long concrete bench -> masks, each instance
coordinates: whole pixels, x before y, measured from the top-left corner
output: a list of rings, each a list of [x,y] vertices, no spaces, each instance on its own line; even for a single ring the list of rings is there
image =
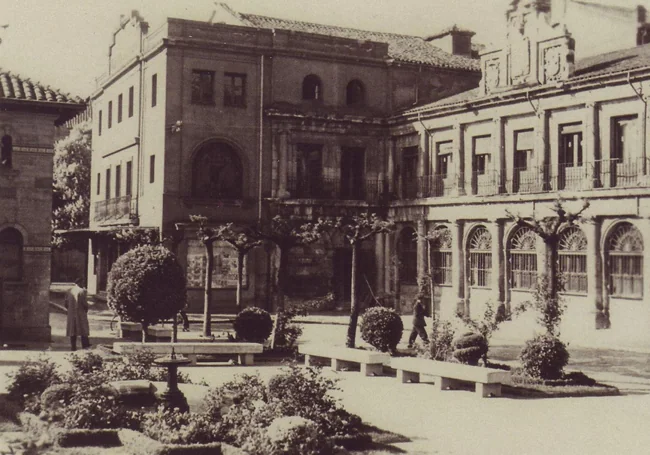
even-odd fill
[[[344,367],[350,364],[360,364],[361,368],[361,373],[366,376],[381,375],[383,368],[383,364],[388,362],[390,358],[389,354],[379,352],[343,347],[337,347],[317,345],[301,345],[298,352],[305,355],[305,365],[311,365],[314,359],[331,359],[331,368],[336,371],[340,371]]]
[[[496,396],[501,396],[501,387],[503,382],[508,382],[510,375],[509,371],[467,365],[448,362],[444,362],[418,358],[390,358],[390,367],[397,371],[397,378],[403,383],[410,381],[419,382],[421,374],[435,377],[436,390],[444,390],[456,387],[459,381],[476,383],[476,394],[481,397]]]
[[[175,354],[182,354],[192,361],[192,364],[196,364],[198,355],[237,355],[241,365],[252,365],[254,362],[254,355],[259,354],[263,352],[263,345],[258,343],[238,342],[181,342],[173,343],[167,342],[147,343],[125,342],[117,342],[113,344],[113,351],[122,354],[130,353],[142,349],[150,349],[155,355],[163,355],[170,354],[173,346]]]

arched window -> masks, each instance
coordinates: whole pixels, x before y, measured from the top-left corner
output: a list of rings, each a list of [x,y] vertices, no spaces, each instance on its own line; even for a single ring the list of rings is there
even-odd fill
[[[12,137],[8,135],[4,135],[0,141],[0,166],[10,168],[12,167],[12,154],[13,150]]]
[[[431,269],[433,283],[437,285],[450,285],[452,281],[452,240],[451,231],[445,226],[440,226],[433,231],[435,240],[431,240]]]
[[[492,236],[485,227],[481,226],[475,229],[469,239],[469,255],[470,285],[474,287],[480,287],[487,288],[491,287],[492,257],[491,251],[492,245]]]
[[[302,100],[322,100],[322,84],[320,78],[317,76],[312,74],[305,77],[303,81],[302,90]]]
[[[618,297],[628,297],[639,298],[643,296],[643,240],[641,232],[630,223],[621,223],[610,236],[606,247],[608,258],[607,264],[608,276],[608,283],[610,287],[610,295]]]
[[[559,268],[563,278],[564,279],[564,291],[587,294],[587,240],[585,235],[579,227],[571,226],[561,232],[558,255],[559,257]]]
[[[415,231],[412,227],[406,227],[400,232],[398,240],[397,249],[399,261],[399,279],[401,284],[417,284],[417,243]]]
[[[510,266],[510,287],[513,289],[534,289],[536,285],[537,273],[536,234],[530,229],[525,227],[521,227],[514,232],[509,241],[508,247]]]
[[[241,161],[238,155],[231,146],[220,142],[212,142],[203,146],[196,154],[193,164],[193,177],[192,196],[197,198],[220,199],[241,199],[243,195],[243,171]]]
[[[22,265],[23,238],[20,232],[13,228],[6,228],[0,232],[0,281],[22,281],[23,266]]]
[[[365,104],[365,92],[363,84],[358,80],[355,79],[349,82],[346,89],[346,104],[350,106],[359,106]]]

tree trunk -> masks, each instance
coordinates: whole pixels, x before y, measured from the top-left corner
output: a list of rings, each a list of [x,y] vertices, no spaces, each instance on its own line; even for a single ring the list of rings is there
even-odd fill
[[[142,343],[144,343],[146,342],[147,328],[149,327],[144,324],[142,324],[142,330],[141,328],[142,338]]]
[[[559,266],[558,261],[559,257],[558,250],[558,240],[550,239],[544,243],[546,243],[546,272],[548,279],[548,291],[550,296],[556,298],[560,291],[560,283],[558,270]]]
[[[346,347],[355,348],[356,334],[359,312],[358,304],[356,296],[357,284],[357,257],[360,244],[356,242],[352,244],[351,291],[350,318],[347,334]]]
[[[245,257],[245,253],[241,252],[238,252],[238,257],[237,268],[238,278],[236,292],[236,304],[238,313],[242,309],[241,304],[242,285],[243,277],[243,265]]]
[[[285,295],[286,289],[286,285],[288,281],[288,264],[289,248],[284,246],[280,246],[280,262],[278,270],[278,294],[277,311],[278,313],[284,311]]]
[[[431,259],[431,242],[427,239],[427,249],[426,247],[427,260],[428,276],[430,289],[430,293],[431,315],[432,319],[435,319],[435,302],[434,285],[432,268]]]
[[[179,313],[175,313],[173,320],[172,331],[172,343],[176,343],[178,340],[178,335],[177,337],[178,331],[178,321]]]
[[[212,290],[212,276],[214,259],[213,256],[213,246],[212,242],[207,242],[205,243],[207,259],[206,257],[206,274],[204,288],[204,306],[203,337],[211,337],[211,312]]]

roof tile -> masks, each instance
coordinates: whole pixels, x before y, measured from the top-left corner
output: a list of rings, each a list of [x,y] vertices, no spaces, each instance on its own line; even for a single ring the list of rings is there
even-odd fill
[[[81,98],[68,95],[48,87],[47,88],[38,83],[34,83],[27,79],[22,79],[19,75],[6,71],[0,70],[0,101],[4,99],[35,101],[46,101],[70,104],[85,104]]]
[[[475,71],[480,71],[480,66],[477,60],[462,56],[450,54],[427,42],[421,37],[389,33],[368,31],[350,28],[275,18],[250,14],[239,13],[239,17],[248,25],[254,27],[289,30],[359,40],[380,42],[388,44],[388,57],[403,62],[430,65],[435,67]]]

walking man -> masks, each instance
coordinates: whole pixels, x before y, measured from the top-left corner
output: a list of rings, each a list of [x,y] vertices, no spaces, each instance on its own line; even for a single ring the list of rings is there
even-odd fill
[[[409,342],[408,347],[412,348],[417,337],[419,335],[422,340],[427,344],[429,340],[425,328],[426,324],[425,317],[426,309],[423,300],[422,296],[418,295],[416,298],[413,309],[412,329],[411,333],[409,337]]]
[[[74,286],[66,293],[65,303],[67,310],[67,317],[66,336],[70,337],[71,350],[76,352],[76,345],[77,337],[81,336],[81,345],[83,349],[90,347],[89,338],[89,326],[87,314],[88,310],[87,296],[87,292],[81,285],[83,279],[77,278],[74,283]]]

